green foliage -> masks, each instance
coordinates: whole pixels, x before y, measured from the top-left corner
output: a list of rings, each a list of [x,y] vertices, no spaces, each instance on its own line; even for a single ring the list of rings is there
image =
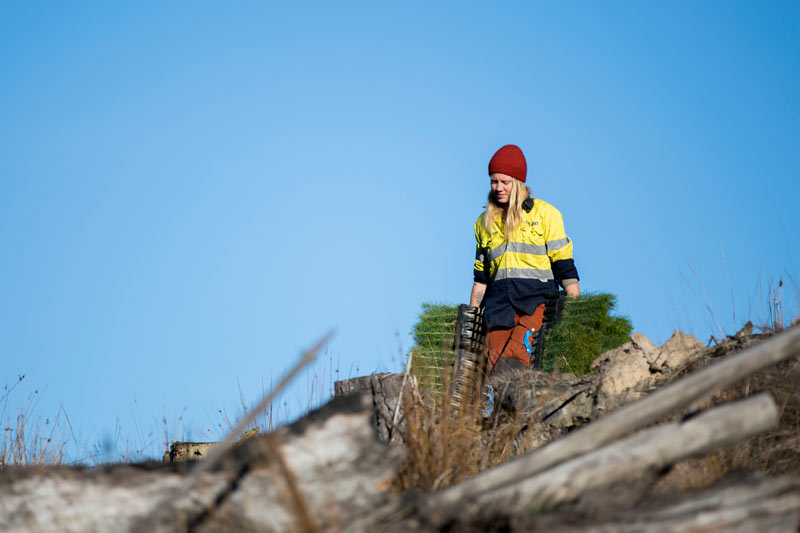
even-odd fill
[[[589,293],[576,299],[567,298],[560,322],[548,332],[545,338],[542,369],[548,371],[570,372],[580,376],[591,372],[591,362],[604,352],[618,347],[628,341],[633,326],[628,318],[611,314],[616,304],[616,296],[605,293]]]
[[[615,348],[628,341],[633,326],[628,318],[612,315],[617,300],[614,295],[605,293],[584,294],[578,299],[567,298],[560,323],[549,331],[545,340],[542,369],[548,371],[554,370],[582,375],[591,372],[591,362],[605,351]],[[411,370],[421,386],[439,388],[446,371],[452,368],[455,355],[452,347],[457,317],[457,306],[431,303],[422,303],[422,310],[412,332],[415,342]]]
[[[445,369],[450,369],[453,363],[455,354],[452,348],[458,311],[457,306],[429,303],[422,303],[422,310],[412,332],[415,343],[412,353],[412,362],[411,371],[417,378],[420,386],[438,388],[441,384]]]

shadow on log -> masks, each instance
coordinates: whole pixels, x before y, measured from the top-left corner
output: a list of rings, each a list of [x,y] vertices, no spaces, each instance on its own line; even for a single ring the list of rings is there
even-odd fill
[[[0,473],[0,531],[26,532],[37,531],[226,531],[237,530],[282,531],[297,530],[300,523],[312,523],[321,529],[335,529],[345,524],[354,531],[363,530],[375,520],[370,510],[380,509],[396,499],[388,490],[402,458],[402,447],[390,448],[377,440],[371,423],[373,406],[358,395],[337,399],[293,424],[268,435],[258,436],[226,452],[218,467],[204,473],[187,488],[187,475],[203,461],[170,465],[106,466],[90,468],[58,468],[6,467]],[[288,469],[310,516],[297,516],[291,499],[286,470],[281,468],[280,461]]]

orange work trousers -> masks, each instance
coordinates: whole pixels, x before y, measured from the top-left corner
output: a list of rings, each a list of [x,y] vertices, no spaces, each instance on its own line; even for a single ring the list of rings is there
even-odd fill
[[[487,333],[487,349],[491,370],[501,357],[507,357],[517,359],[529,367],[531,356],[524,344],[525,335],[529,331],[538,331],[542,326],[545,304],[540,304],[531,315],[515,316],[515,326],[511,328],[497,329],[492,330]]]

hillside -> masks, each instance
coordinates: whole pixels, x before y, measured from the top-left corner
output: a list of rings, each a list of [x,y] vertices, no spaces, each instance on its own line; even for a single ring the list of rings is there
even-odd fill
[[[411,375],[383,374],[338,382],[336,399],[292,425],[233,445],[223,444],[201,461],[77,468],[4,467],[0,473],[0,530],[14,531],[74,530],[225,531],[345,530],[350,531],[519,531],[565,529],[587,531],[694,530],[698,527],[745,531],[796,531],[800,522],[800,396],[800,326],[782,332],[755,334],[745,330],[709,348],[680,331],[659,347],[640,334],[594,360],[592,371],[584,375],[530,371],[493,382],[491,409],[482,400],[453,407],[446,393],[449,377],[444,373],[439,388],[421,388]]]

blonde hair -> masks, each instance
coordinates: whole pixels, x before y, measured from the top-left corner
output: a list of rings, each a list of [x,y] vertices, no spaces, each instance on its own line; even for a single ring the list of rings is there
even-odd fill
[[[490,234],[493,226],[498,217],[502,217],[505,210],[505,218],[504,218],[506,238],[509,239],[516,229],[522,218],[522,204],[527,198],[531,196],[531,191],[523,182],[517,179],[513,179],[506,210],[502,205],[498,204],[493,192],[489,193],[486,209],[483,215],[483,225]]]

